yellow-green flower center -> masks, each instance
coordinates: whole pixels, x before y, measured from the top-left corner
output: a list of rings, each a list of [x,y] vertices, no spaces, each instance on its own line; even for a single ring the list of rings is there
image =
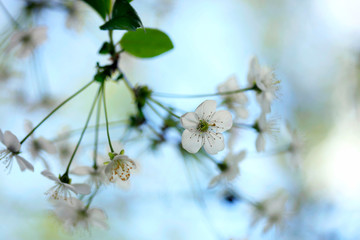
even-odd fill
[[[209,126],[209,124],[204,120],[200,120],[199,124],[198,125],[197,130],[201,132],[206,132],[208,130]]]

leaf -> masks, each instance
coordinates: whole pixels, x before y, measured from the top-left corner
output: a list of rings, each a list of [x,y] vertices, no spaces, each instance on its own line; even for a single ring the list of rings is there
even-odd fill
[[[111,5],[112,1],[110,0],[82,0],[85,2],[89,5],[95,10],[98,12],[101,17],[105,20],[107,15],[111,14],[110,13]]]
[[[113,52],[114,51],[113,47],[110,43],[106,42],[104,42],[100,50],[99,49],[99,54],[108,54]]]
[[[112,15],[111,19],[101,26],[100,27],[101,30],[125,30],[134,31],[138,28],[142,26],[142,23],[138,15],[134,9],[129,3],[128,0],[116,0],[116,1],[113,7]]]
[[[144,29],[138,29],[134,32],[129,32],[125,33],[120,41],[121,47],[127,52],[137,57],[144,58],[149,58],[154,57],[173,49],[173,44],[170,38],[163,32],[157,29],[146,28]]]

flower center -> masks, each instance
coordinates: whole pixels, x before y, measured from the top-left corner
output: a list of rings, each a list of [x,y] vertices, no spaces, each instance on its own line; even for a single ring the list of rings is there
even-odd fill
[[[200,120],[199,124],[198,125],[197,130],[201,132],[206,132],[209,128],[209,124],[204,120]]]

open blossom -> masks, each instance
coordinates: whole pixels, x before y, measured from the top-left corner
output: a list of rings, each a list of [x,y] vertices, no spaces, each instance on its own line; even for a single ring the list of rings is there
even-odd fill
[[[268,198],[256,204],[254,209],[252,222],[252,226],[253,226],[263,219],[267,222],[266,223],[263,229],[263,232],[266,233],[270,228],[275,227],[281,228],[285,221],[284,221],[289,215],[286,209],[286,204],[288,199],[288,195],[283,191],[279,191],[274,194]]]
[[[17,49],[16,55],[20,58],[24,58],[30,55],[35,49],[35,48],[47,40],[47,27],[42,26],[42,27],[31,28],[31,29],[19,31],[15,32],[10,40],[10,42],[7,49],[10,50]]]
[[[45,194],[50,196],[51,199],[57,200],[61,199],[63,200],[67,200],[71,199],[71,192],[75,193],[76,194],[81,194],[86,195],[90,193],[91,189],[89,185],[87,184],[71,184],[71,179],[68,179],[68,183],[63,182],[52,173],[49,171],[45,170],[40,173],[51,180],[55,181],[55,186],[51,187]]]
[[[182,125],[185,129],[182,135],[182,147],[187,151],[191,153],[195,153],[199,151],[202,146],[204,146],[205,151],[211,154],[215,154],[221,151],[225,148],[223,132],[231,128],[233,123],[231,113],[225,110],[221,110],[216,112],[216,101],[212,100],[207,100],[202,103],[196,108],[195,112],[190,112],[185,114],[181,116],[180,121]]]
[[[96,208],[88,208],[84,206],[83,202],[73,197],[70,201],[66,201],[60,200],[53,203],[55,208],[54,213],[63,224],[66,230],[72,230],[75,228],[84,228],[85,230],[89,230],[89,226],[93,226],[105,229],[108,227],[107,222],[107,217],[103,210]]]
[[[134,161],[127,156],[122,154],[118,154],[114,152],[110,152],[109,154],[110,160],[107,164],[105,169],[105,173],[108,178],[110,182],[115,182],[117,177],[123,181],[127,181],[130,177],[131,171],[135,169],[136,165]]]
[[[240,153],[236,154],[234,154],[231,152],[227,155],[223,163],[218,164],[218,166],[221,171],[221,173],[213,178],[209,183],[209,187],[213,187],[221,181],[224,180],[228,182],[230,182],[236,178],[240,173],[238,163],[244,159],[246,155],[246,151],[241,151]]]
[[[56,149],[55,145],[51,142],[42,137],[35,138],[32,134],[28,140],[28,149],[33,159],[41,159],[43,162],[46,168],[49,169],[49,167],[46,161],[42,155],[45,152],[49,154],[54,154],[56,153]],[[32,123],[28,121],[27,120],[25,127],[28,132],[30,132],[33,128]]]
[[[21,171],[25,171],[27,169],[31,171],[35,171],[33,165],[23,158],[24,157],[19,156],[21,145],[18,139],[13,133],[9,131],[5,131],[5,133],[3,133],[0,129],[0,140],[2,144],[7,148],[3,150],[0,150],[0,161],[4,161],[3,162],[6,166],[6,168],[11,168],[14,157],[15,158],[19,166]]]
[[[276,131],[277,131],[276,125],[276,121],[274,120],[270,120],[268,121],[265,114],[261,114],[255,125],[255,129],[258,131],[258,135],[256,141],[256,148],[257,152],[261,152],[265,150],[265,137],[266,135],[270,135],[270,136]]]
[[[234,110],[237,116],[241,118],[246,119],[248,116],[248,112],[246,108],[246,104],[248,100],[247,96],[242,92],[237,92],[239,93],[227,94],[220,95],[223,99],[224,104],[230,109]],[[241,89],[238,85],[237,80],[235,76],[232,76],[229,78],[223,83],[218,86],[217,89],[219,93],[229,92]]]
[[[278,87],[279,81],[275,79],[272,69],[265,66],[260,66],[256,57],[253,57],[250,62],[250,65],[247,80],[248,78],[249,87],[256,86],[257,88],[256,98],[263,112],[263,113],[267,113],[271,112],[271,103],[277,96]]]

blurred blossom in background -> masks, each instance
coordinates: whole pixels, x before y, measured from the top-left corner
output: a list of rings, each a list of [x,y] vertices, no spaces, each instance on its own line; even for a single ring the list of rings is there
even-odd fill
[[[285,124],[278,125],[280,133],[267,139],[266,152],[258,154],[255,147],[256,133],[240,129],[237,149],[247,149],[246,158],[239,163],[240,177],[231,185],[208,189],[209,179],[218,174],[216,168],[206,168],[192,160],[185,160],[169,145],[163,145],[156,151],[152,151],[144,138],[126,142],[126,153],[137,162],[137,170],[129,183],[122,186],[108,186],[94,201],[93,206],[104,209],[108,217],[109,230],[93,229],[90,234],[82,231],[69,234],[61,229],[50,211],[51,207],[44,193],[51,185],[41,174],[41,161],[36,163],[35,173],[29,172],[20,173],[18,166],[13,167],[10,174],[0,173],[0,239],[258,239],[325,240],[359,239],[360,207],[360,111],[360,20],[359,16],[360,2],[356,0],[320,0],[316,1],[276,0],[192,0],[134,0],[131,4],[137,10],[145,26],[161,29],[170,36],[174,44],[172,51],[151,60],[136,59],[129,55],[122,55],[121,65],[132,83],[146,84],[157,92],[197,94],[215,92],[218,85],[235,74],[240,85],[245,87],[249,61],[253,55],[258,56],[259,62],[275,69],[274,73],[281,82],[280,96],[273,105],[271,117],[290,123],[290,134]],[[108,38],[106,32],[98,31],[102,20],[87,6],[81,2],[71,11],[43,10],[36,20],[37,26],[47,26],[47,40],[27,59],[5,59],[7,49],[1,48],[0,69],[0,126],[22,136],[26,135],[25,120],[37,123],[57,104],[93,78],[96,61],[106,62],[106,58],[97,54],[102,42]],[[55,139],[63,132],[62,128],[79,129],[83,124],[96,89],[92,89],[67,105],[36,132],[36,137],[45,136],[49,139]],[[130,95],[123,86],[114,84],[108,91],[109,120],[125,119],[132,111]],[[192,112],[204,99],[169,99],[165,101],[187,112]],[[303,138],[301,157],[291,153],[271,154],[297,140],[291,128]],[[22,19],[26,0],[1,0],[11,14]],[[1,41],[11,39],[11,19],[0,9]],[[93,136],[90,132],[80,148],[81,157],[75,165],[81,165],[93,154],[85,147],[92,144]],[[59,154],[43,154],[47,161],[57,168],[62,167]],[[106,155],[106,141],[105,128],[101,128],[100,153]],[[112,127],[112,135],[120,140],[125,126]],[[248,122],[254,121],[259,114],[250,112]],[[248,205],[248,199],[258,202],[253,208]],[[73,182],[84,181],[83,177],[74,177]],[[76,145],[75,137],[67,144]],[[114,35],[122,36],[120,30]],[[66,146],[61,153],[66,155]]]

